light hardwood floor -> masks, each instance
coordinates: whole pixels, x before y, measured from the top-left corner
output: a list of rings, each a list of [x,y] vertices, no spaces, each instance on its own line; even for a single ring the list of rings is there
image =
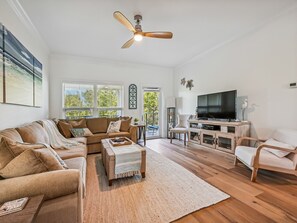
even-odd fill
[[[260,171],[255,184],[250,181],[251,171],[240,163],[236,168],[233,164],[234,158],[232,155],[191,144],[185,147],[182,141],[173,140],[173,144],[169,144],[169,139],[147,140],[147,146],[181,165],[196,175],[225,192],[232,196],[231,198],[218,204],[212,206],[193,213],[175,222],[185,222],[189,223],[202,222],[255,222],[259,223],[270,222],[297,222],[297,178],[291,175],[281,174],[265,171]]]
[[[147,141],[147,147],[148,147],[181,165],[199,177],[223,191],[229,194],[231,198],[210,207],[197,211],[178,220],[176,222],[180,223],[215,222],[253,222],[257,223],[274,222],[279,222],[283,223],[292,222],[297,222],[297,178],[294,176],[264,171],[260,171],[257,178],[257,182],[254,183],[250,181],[251,171],[241,164],[235,167],[233,164],[234,156],[218,151],[216,151],[192,144],[184,146],[182,141],[173,140],[173,144],[169,144],[170,139],[156,139]],[[88,162],[87,183],[87,199],[85,199],[85,222],[94,222],[92,218],[92,211],[95,211],[92,197],[93,187],[91,179],[94,177],[94,168],[89,164],[93,162]],[[91,155],[88,159],[93,159]]]

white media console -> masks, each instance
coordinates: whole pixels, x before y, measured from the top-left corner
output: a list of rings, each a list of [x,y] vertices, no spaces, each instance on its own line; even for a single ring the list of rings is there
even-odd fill
[[[200,145],[234,154],[235,149],[237,140],[241,137],[250,135],[250,122],[234,122],[216,121],[204,120],[190,119],[189,122],[189,142],[195,143]]]

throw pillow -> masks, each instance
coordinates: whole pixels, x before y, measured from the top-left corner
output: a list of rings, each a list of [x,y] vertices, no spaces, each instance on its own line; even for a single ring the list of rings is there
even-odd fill
[[[0,175],[4,178],[10,178],[17,177],[34,174],[50,171],[59,170],[63,170],[64,168],[48,148],[43,148],[45,149],[30,149],[26,150],[7,164],[4,168],[0,170]]]
[[[75,138],[80,137],[84,137],[93,136],[92,132],[87,128],[73,128],[70,130],[72,134]]]
[[[293,151],[294,150],[296,149],[292,146],[288,144],[277,141],[273,139],[268,139],[264,144],[270,145],[273,146],[285,148]],[[287,156],[290,152],[283,151],[267,148],[262,148],[268,151],[281,158]]]
[[[121,120],[117,120],[119,121],[111,121],[109,124],[107,131],[107,133],[113,133],[120,132],[121,122]]]
[[[71,133],[72,125],[63,121],[59,121],[57,125],[58,128],[61,134],[66,138],[71,138]]]
[[[24,142],[31,143],[43,143],[50,144],[48,133],[46,131],[43,127],[43,126],[37,123],[38,122],[33,122],[33,123],[20,127],[16,128],[17,132],[18,131],[22,138]]]
[[[132,117],[131,117],[127,119],[121,119],[121,124],[120,131],[123,132],[128,132],[131,124]]]
[[[86,121],[86,119],[81,119],[79,120],[68,120],[68,123],[71,124],[72,127],[75,128],[87,128]]]
[[[42,144],[36,144],[24,143],[16,142],[8,138],[4,137],[2,137],[0,143],[0,169],[4,168],[12,159],[19,155],[23,152],[28,149],[35,149],[46,148],[46,146]]]

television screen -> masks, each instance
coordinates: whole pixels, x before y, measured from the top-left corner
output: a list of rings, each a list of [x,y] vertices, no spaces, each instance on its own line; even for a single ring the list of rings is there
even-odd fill
[[[236,119],[236,100],[237,90],[232,90],[234,91],[230,91],[203,95],[198,96],[197,108],[197,112],[198,118],[202,118],[209,119],[209,118],[216,119]]]

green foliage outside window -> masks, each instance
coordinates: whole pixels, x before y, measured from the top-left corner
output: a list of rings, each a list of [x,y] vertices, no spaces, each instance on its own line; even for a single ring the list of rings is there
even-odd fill
[[[158,126],[159,124],[159,117],[158,113],[159,107],[159,92],[144,92],[144,120],[147,125],[153,125]]]
[[[67,118],[74,118],[90,116],[94,115],[92,111],[95,107],[94,102],[94,85],[72,85],[66,86],[64,90],[64,108],[67,108],[65,113]],[[121,109],[119,109],[121,102],[121,94],[120,89],[98,88],[96,97],[97,101],[96,102],[99,109],[98,113],[99,117],[117,117],[121,115]],[[78,107],[80,109],[74,109]]]

